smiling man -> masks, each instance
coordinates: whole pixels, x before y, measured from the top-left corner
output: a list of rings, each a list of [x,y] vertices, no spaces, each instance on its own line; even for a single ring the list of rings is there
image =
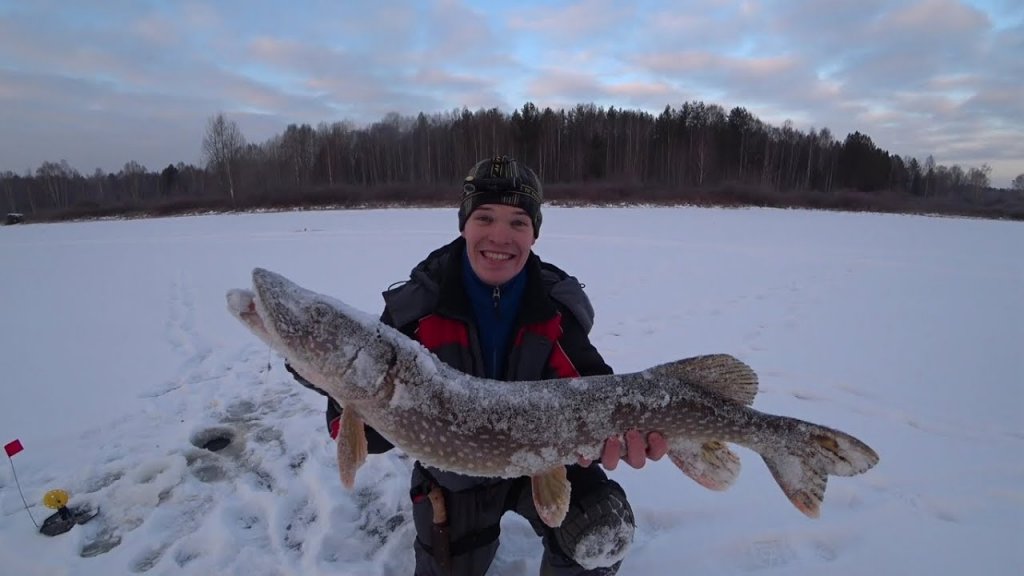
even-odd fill
[[[459,228],[467,246],[466,252],[470,266],[480,281],[493,286],[501,286],[513,279],[523,270],[540,230],[542,193],[539,181],[533,171],[505,156],[478,162],[465,179],[459,214]]]
[[[485,204],[475,209],[465,223],[461,234],[467,245],[467,256],[472,269],[481,281],[492,286],[501,286],[513,279],[521,272],[526,263],[535,239],[531,215],[521,208],[500,204]]]
[[[411,271],[409,280],[385,292],[382,320],[420,342],[446,363],[467,374],[505,381],[528,381],[612,373],[588,337],[595,313],[577,278],[542,260],[532,252],[541,227],[542,186],[535,172],[510,157],[498,156],[475,163],[464,181],[458,215],[460,237],[432,252]],[[622,438],[609,438],[601,455],[582,454],[579,463],[565,468],[571,487],[569,510],[558,528],[546,526],[535,509],[530,478],[473,478],[415,463],[410,493],[417,536],[415,543],[416,575],[484,576],[497,550],[501,515],[510,510],[528,519],[543,542],[542,576],[615,575],[633,539],[634,519],[623,489],[589,459],[600,457],[600,464],[611,470],[621,461],[638,468],[664,455],[668,447],[661,434],[630,431]],[[384,437],[367,427],[368,453],[382,453],[393,447]],[[341,408],[329,399],[327,419],[332,436],[336,436]],[[472,451],[469,445],[454,449]]]

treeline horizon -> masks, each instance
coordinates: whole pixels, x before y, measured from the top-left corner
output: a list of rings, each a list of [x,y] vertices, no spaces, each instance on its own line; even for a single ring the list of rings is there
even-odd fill
[[[454,205],[462,177],[476,161],[497,154],[510,154],[539,172],[548,201],[567,203],[632,203],[777,206],[926,213],[1024,219],[1024,174],[1014,180],[1012,190],[990,188],[990,167],[938,166],[930,155],[925,161],[893,154],[876,146],[868,135],[856,131],[837,141],[828,128],[797,131],[789,121],[774,127],[738,105],[727,112],[721,106],[692,100],[677,108],[667,105],[660,114],[582,103],[568,109],[539,109],[530,102],[509,114],[495,108],[404,116],[394,113],[360,129],[347,122],[288,125],[285,130],[261,143],[248,142],[235,122],[221,112],[210,118],[204,134],[196,140],[201,149],[201,167],[179,162],[154,172],[130,159],[118,173],[97,171],[84,176],[64,161],[45,162],[32,173],[0,172],[0,185],[8,213],[21,213],[27,221],[39,221],[123,215],[130,216],[164,215],[202,210],[391,205]]]

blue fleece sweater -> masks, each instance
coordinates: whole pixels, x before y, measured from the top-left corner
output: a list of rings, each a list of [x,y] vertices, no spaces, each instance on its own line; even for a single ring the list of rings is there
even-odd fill
[[[470,301],[477,328],[486,376],[495,379],[503,379],[506,359],[508,353],[517,315],[526,283],[526,273],[525,268],[508,282],[497,287],[484,283],[472,269],[468,256],[464,251],[463,284]]]

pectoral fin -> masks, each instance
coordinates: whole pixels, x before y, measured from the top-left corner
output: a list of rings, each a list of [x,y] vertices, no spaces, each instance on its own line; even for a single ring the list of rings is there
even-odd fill
[[[721,491],[727,489],[735,480],[739,473],[741,466],[740,459],[729,448],[725,443],[714,440],[702,443],[686,440],[673,442],[670,448],[669,455],[673,463],[687,475],[703,486],[712,490]]]
[[[566,467],[558,466],[539,475],[531,476],[531,484],[534,504],[540,518],[549,527],[558,527],[562,522],[568,510],[570,498],[571,487],[566,476]]]
[[[340,418],[339,429],[337,440],[337,457],[341,482],[347,488],[352,488],[354,485],[356,473],[366,459],[368,452],[364,424],[361,418],[351,409],[344,409]]]

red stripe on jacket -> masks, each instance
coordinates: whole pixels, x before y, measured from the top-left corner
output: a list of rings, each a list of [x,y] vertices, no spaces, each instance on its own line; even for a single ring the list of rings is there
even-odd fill
[[[560,341],[563,331],[561,320],[561,313],[557,314],[546,321],[526,325],[520,331],[515,340],[514,346],[520,346],[524,334],[528,332],[536,334],[553,341],[553,347],[547,363],[558,378],[578,377],[580,374],[562,347]]]
[[[465,348],[469,347],[468,331],[462,322],[435,314],[431,314],[424,317],[419,321],[415,334],[417,340],[429,350],[435,351],[447,345],[455,344]]]
[[[578,377],[580,374],[564,350],[559,341],[563,333],[560,313],[547,320],[522,326],[512,344],[516,348],[520,347],[526,333],[535,334],[552,341],[552,350],[546,362],[548,368],[559,378]],[[469,349],[469,338],[467,326],[460,321],[434,314],[430,314],[420,320],[415,333],[416,339],[428,349],[434,352],[448,345],[457,345]]]

